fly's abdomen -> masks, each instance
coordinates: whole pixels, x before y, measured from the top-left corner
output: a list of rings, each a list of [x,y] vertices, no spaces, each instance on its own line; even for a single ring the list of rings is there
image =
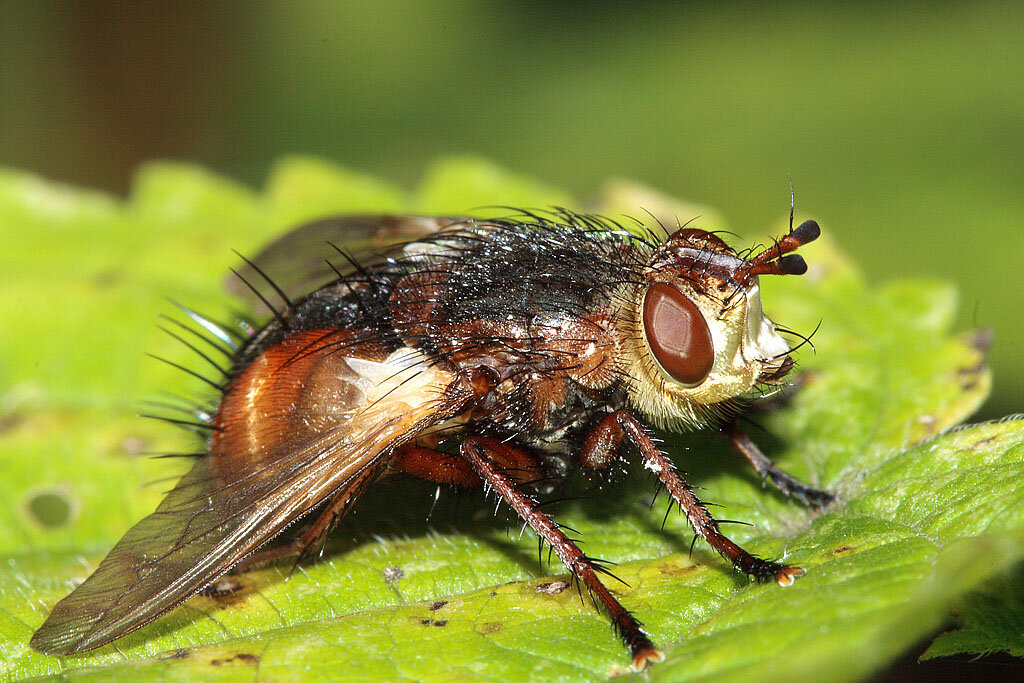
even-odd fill
[[[380,344],[361,340],[358,331],[317,329],[295,334],[266,349],[233,380],[222,400],[210,446],[210,453],[245,453],[252,459],[261,460],[269,454],[281,452],[288,443],[302,444],[329,430],[337,429],[366,406],[366,387],[361,375],[346,362],[350,357],[380,362],[389,351]]]

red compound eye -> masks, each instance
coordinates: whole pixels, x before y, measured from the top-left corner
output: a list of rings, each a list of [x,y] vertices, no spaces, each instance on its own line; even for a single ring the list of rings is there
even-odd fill
[[[696,305],[676,288],[663,283],[656,283],[647,290],[643,304],[643,322],[648,343],[659,364],[674,380],[687,385],[695,385],[700,383],[709,375],[714,363],[714,345],[707,322]]]

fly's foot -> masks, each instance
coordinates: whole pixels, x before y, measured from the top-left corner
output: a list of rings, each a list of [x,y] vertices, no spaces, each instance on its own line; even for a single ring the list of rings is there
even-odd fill
[[[664,661],[665,657],[664,653],[650,645],[634,651],[630,669],[635,673],[639,673],[645,671],[649,665]]]
[[[628,613],[624,613],[616,623],[617,630],[627,646],[632,658],[630,667],[633,672],[641,672],[646,670],[649,665],[663,661],[665,657],[663,653],[655,647],[636,621]]]
[[[744,574],[760,583],[770,580],[775,580],[779,586],[786,587],[793,585],[796,579],[806,574],[805,570],[800,567],[785,565],[752,556],[748,556],[735,563],[736,568]]]
[[[791,566],[782,566],[775,578],[778,584],[783,587],[791,586],[797,578],[801,577],[806,574],[805,570],[799,567]]]

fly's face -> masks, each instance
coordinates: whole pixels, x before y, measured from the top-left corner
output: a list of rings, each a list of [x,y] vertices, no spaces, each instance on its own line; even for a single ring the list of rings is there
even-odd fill
[[[756,384],[777,381],[786,375],[792,366],[788,345],[762,311],[758,277],[767,274],[801,274],[807,270],[803,258],[790,252],[821,234],[816,222],[808,221],[782,238],[778,243],[748,261],[712,232],[682,228],[650,256],[642,287],[638,287],[625,315],[632,363],[630,391],[633,402],[657,423],[668,426],[699,427],[716,405],[747,394]]]

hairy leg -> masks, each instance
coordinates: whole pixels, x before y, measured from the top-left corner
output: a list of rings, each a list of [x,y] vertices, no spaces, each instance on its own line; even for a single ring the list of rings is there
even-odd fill
[[[534,498],[522,491],[514,476],[507,474],[501,462],[522,462],[526,454],[516,447],[493,440],[470,436],[463,441],[461,449],[462,454],[481,478],[508,503],[555,552],[572,575],[582,581],[593,596],[603,604],[618,632],[629,649],[632,659],[632,670],[643,671],[649,663],[663,660],[664,655],[654,647],[638,621],[616,599],[598,577],[599,572],[608,573],[594,559],[586,556],[549,515],[541,510]]]
[[[479,487],[483,483],[466,460],[459,456],[418,445],[408,445],[397,451],[392,462],[392,467],[419,478],[441,484],[465,487]]]
[[[679,475],[671,461],[659,450],[645,428],[629,410],[620,410],[608,415],[599,422],[594,430],[602,430],[608,434],[604,440],[617,445],[626,435],[637,446],[644,461],[645,468],[654,472],[683,511],[696,534],[709,543],[714,550],[730,561],[737,570],[758,580],[775,579],[781,586],[788,586],[805,573],[803,569],[762,559],[752,555],[726,537],[720,530],[717,522],[684,479]]]
[[[763,484],[765,480],[769,480],[783,493],[798,500],[807,505],[824,506],[834,501],[836,497],[829,492],[815,488],[800,481],[791,475],[778,468],[770,458],[766,456],[747,434],[739,426],[735,419],[722,426],[722,431],[727,437],[731,445],[747,459],[761,478]]]

